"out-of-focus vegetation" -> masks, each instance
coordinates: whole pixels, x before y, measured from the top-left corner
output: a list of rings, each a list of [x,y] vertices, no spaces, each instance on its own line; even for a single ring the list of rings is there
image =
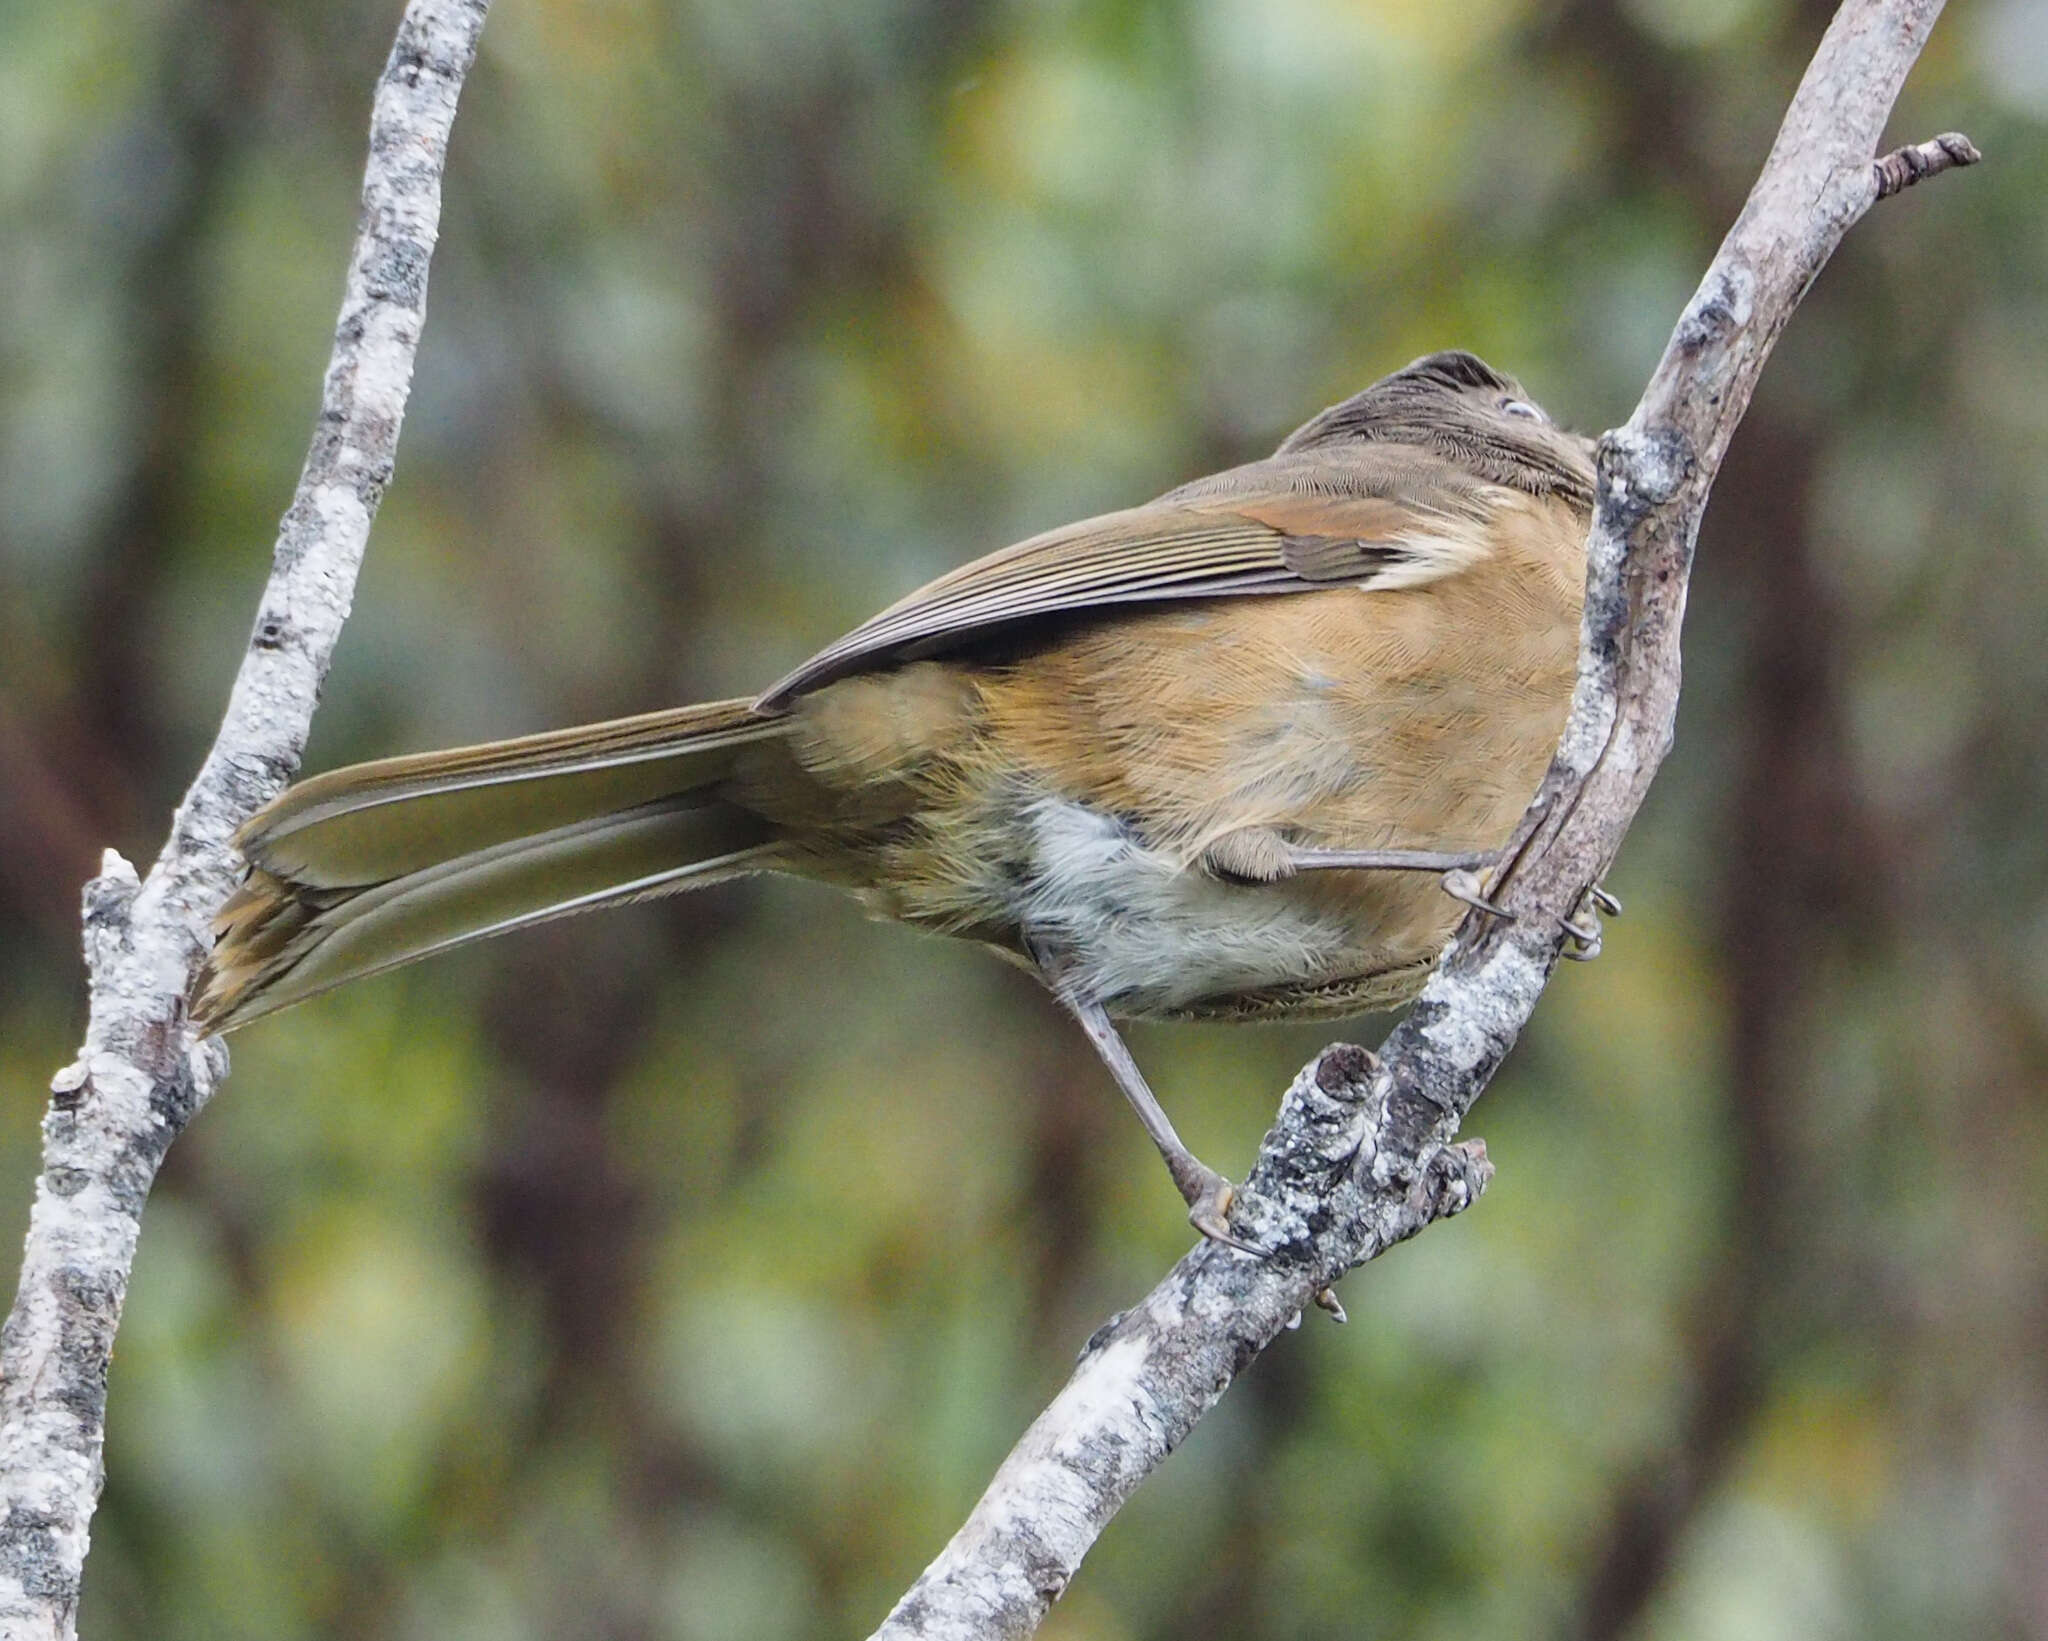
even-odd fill
[[[1348,1284],[1349,1328],[1312,1319],[1259,1364],[1110,1532],[1046,1630],[1064,1641],[1181,1637],[2048,1637],[2048,642],[2048,5],[1982,0],[1945,20],[1894,124],[1900,141],[1966,128],[1989,163],[1885,205],[1856,231],[1787,336],[1716,495],[1702,547],[1680,745],[1612,883],[1630,904],[1600,964],[1564,973],[1476,1121],[1502,1168],[1484,1204]],[[893,0],[498,0],[460,121],[414,411],[310,757],[312,767],[751,689],[924,576],[1009,539],[1263,451],[1306,414],[1430,347],[1470,345],[1584,428],[1620,419],[1761,157],[1827,8],[1775,0],[1209,0],[1154,4]],[[97,1639],[595,1637],[770,1641],[863,1634],[955,1523],[1095,1322],[1139,1291],[1190,1238],[1158,1165],[1083,1044],[1025,979],[973,952],[867,924],[824,892],[767,882],[553,927],[335,995],[237,1037],[234,1079],[176,1150],[151,1211],[119,1352],[83,1630]],[[368,94],[396,0],[9,0],[0,30],[0,1224],[24,1223],[43,1091],[82,1027],[75,894],[105,844],[148,859],[219,712],[308,431],[352,219]],[[1316,1031],[1140,1030],[1135,1043],[1200,1154],[1239,1170]]]

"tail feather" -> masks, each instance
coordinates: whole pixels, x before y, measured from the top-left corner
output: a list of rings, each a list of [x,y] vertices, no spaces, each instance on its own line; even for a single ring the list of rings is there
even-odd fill
[[[786,717],[756,712],[744,701],[724,701],[449,751],[394,758],[339,769],[296,784],[247,823],[235,841],[247,859],[298,882],[333,887],[373,884],[491,845],[714,784],[728,777],[742,749],[787,734]]]
[[[216,920],[216,946],[193,1002],[194,1015],[209,1032],[226,1031],[343,983],[480,938],[569,913],[691,888],[761,869],[773,855],[777,830],[769,820],[719,796],[742,749],[784,734],[784,721],[729,702],[490,745],[341,769],[294,787],[249,822],[236,841],[250,863],[249,876]]]

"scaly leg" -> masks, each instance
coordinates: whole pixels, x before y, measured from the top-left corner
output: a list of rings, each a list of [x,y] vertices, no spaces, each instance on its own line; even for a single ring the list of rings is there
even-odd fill
[[[1478,871],[1498,863],[1499,851],[1468,852],[1400,850],[1346,851],[1289,846],[1286,859],[1293,870],[1361,869],[1427,871],[1441,873],[1441,888],[1453,899],[1495,917],[1512,922],[1512,916],[1486,896]]]
[[[1410,870],[1444,873],[1475,870],[1496,863],[1497,851],[1473,851],[1385,850],[1351,851],[1290,846],[1286,857],[1295,870],[1335,869]]]
[[[1227,1221],[1235,1189],[1224,1176],[1199,1161],[1185,1145],[1155,1097],[1112,1020],[1099,1001],[1076,995],[1063,980],[1059,964],[1034,949],[1033,953],[1055,997],[1076,1019],[1159,1151],[1178,1190],[1189,1205],[1189,1220],[1205,1237],[1256,1257],[1263,1257],[1265,1251],[1232,1235]]]
[[[1455,900],[1508,922],[1512,916],[1486,897],[1478,871],[1499,864],[1502,852],[1407,849],[1346,850],[1297,845],[1273,827],[1259,825],[1235,829],[1214,840],[1202,853],[1202,865],[1219,876],[1250,883],[1272,883],[1309,870],[1384,870],[1440,873],[1442,889]]]
[[[1187,1148],[1148,1085],[1117,1028],[1101,1005],[1062,995],[1060,1000],[1076,1018],[1160,1153],[1178,1190],[1189,1205],[1189,1220],[1205,1237],[1252,1255],[1263,1257],[1263,1250],[1236,1237],[1229,1229],[1228,1214],[1234,1198],[1234,1187],[1223,1175],[1199,1161]]]

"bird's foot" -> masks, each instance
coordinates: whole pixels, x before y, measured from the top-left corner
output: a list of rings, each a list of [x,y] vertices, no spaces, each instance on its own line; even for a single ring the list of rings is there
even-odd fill
[[[1515,915],[1488,898],[1483,880],[1475,871],[1463,867],[1444,872],[1440,881],[1443,891],[1452,898],[1473,909],[1506,922],[1515,922]]]
[[[1230,1228],[1228,1216],[1236,1196],[1235,1188],[1227,1178],[1188,1156],[1185,1167],[1174,1168],[1175,1182],[1189,1206],[1188,1220],[1205,1238],[1257,1258],[1267,1258],[1266,1250],[1235,1235]]]
[[[1570,917],[1563,921],[1562,928],[1569,941],[1561,952],[1565,958],[1576,961],[1591,961],[1601,955],[1603,935],[1601,916],[1619,916],[1622,910],[1621,902],[1597,882],[1587,890]]]

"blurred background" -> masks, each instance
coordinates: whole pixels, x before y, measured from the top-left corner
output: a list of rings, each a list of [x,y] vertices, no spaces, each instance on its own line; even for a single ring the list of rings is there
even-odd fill
[[[1566,968],[1474,1122],[1501,1167],[1485,1203],[1348,1282],[1349,1328],[1313,1318],[1256,1365],[1108,1533],[1044,1632],[1063,1641],[1357,1637],[2048,1638],[2048,322],[2048,0],[1980,0],[1944,20],[1894,122],[1895,141],[1965,128],[1989,162],[1883,206],[1855,232],[1786,337],[1717,489],[1701,547],[1679,744],[1611,882],[1629,904],[1598,965]],[[882,603],[977,551],[1264,452],[1311,412],[1430,348],[1472,346],[1586,430],[1622,419],[1756,168],[1829,8],[1780,0],[498,0],[459,121],[415,402],[308,767],[751,691]],[[1190,1242],[1174,1193],[1087,1047],[1028,981],[975,951],[868,924],[827,892],[764,882],[555,926],[350,989],[238,1035],[233,1079],[174,1152],[151,1209],[119,1352],[82,1631],[96,1637],[782,1640],[864,1635],[956,1524],[1090,1332]],[[397,0],[9,0],[0,37],[0,1246],[25,1224],[44,1091],[83,1029],[76,893],[107,844],[147,862],[219,716],[308,434],[352,225],[369,97]],[[1134,1045],[1198,1153],[1236,1174],[1322,1030],[1140,1028]]]

